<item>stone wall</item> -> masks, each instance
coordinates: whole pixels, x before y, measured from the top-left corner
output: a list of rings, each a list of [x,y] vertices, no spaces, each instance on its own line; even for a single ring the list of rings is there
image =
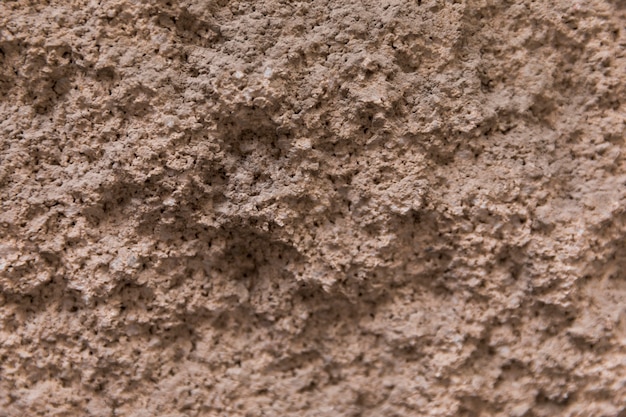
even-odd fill
[[[21,0],[0,2],[0,416],[189,416],[626,416],[626,5],[625,1],[367,0],[260,1]]]

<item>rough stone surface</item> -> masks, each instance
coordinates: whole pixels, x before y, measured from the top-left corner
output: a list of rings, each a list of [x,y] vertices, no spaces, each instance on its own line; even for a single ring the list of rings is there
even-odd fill
[[[626,416],[626,2],[593,0],[519,1],[367,0],[263,1],[9,0],[0,4],[0,416],[581,416]]]

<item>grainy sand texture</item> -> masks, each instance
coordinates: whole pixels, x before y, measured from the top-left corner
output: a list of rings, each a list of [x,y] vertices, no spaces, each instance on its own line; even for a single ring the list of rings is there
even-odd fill
[[[309,0],[170,0],[2,0],[0,10],[0,417],[42,416],[223,417],[399,417],[403,416],[626,417],[626,0]]]

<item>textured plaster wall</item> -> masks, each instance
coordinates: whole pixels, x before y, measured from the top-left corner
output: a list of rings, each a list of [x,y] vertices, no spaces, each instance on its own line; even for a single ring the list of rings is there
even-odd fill
[[[626,2],[594,0],[521,1],[365,0],[260,1],[8,0],[0,3],[0,416],[518,416],[626,416]]]

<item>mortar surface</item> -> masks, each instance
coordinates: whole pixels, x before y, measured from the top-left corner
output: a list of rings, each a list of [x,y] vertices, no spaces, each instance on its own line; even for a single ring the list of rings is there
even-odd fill
[[[0,416],[519,416],[626,416],[626,54],[626,1],[495,1],[385,0],[246,1],[20,0],[0,1]]]

